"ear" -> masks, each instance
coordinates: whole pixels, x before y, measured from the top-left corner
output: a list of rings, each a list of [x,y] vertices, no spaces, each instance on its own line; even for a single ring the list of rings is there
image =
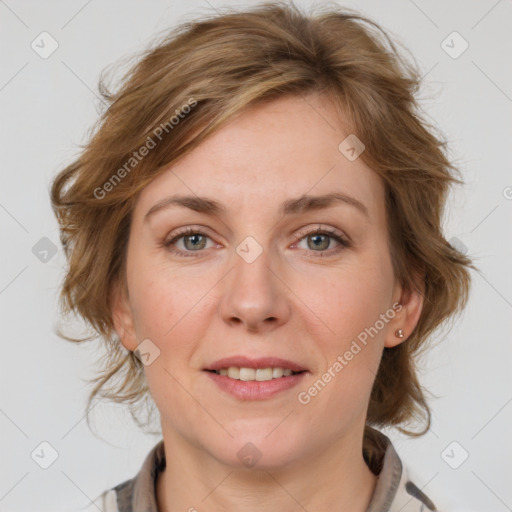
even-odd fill
[[[406,289],[396,282],[394,289],[393,298],[393,304],[401,304],[393,308],[395,311],[395,317],[389,322],[389,326],[384,345],[389,348],[396,346],[406,341],[413,331],[419,320],[423,308],[424,290],[424,275],[416,277],[414,286]],[[404,332],[402,339],[395,334],[399,328]]]
[[[114,327],[124,347],[131,351],[135,351],[138,345],[134,327],[133,315],[129,303],[128,293],[125,286],[118,282],[113,284],[110,306]]]

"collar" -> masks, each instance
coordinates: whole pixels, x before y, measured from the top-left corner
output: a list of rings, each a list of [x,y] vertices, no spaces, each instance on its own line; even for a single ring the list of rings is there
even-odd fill
[[[421,512],[436,511],[437,509],[430,499],[409,479],[407,468],[403,464],[389,438],[380,432],[376,431],[384,448],[381,457],[381,469],[378,475],[378,480],[366,512]],[[156,497],[156,480],[158,475],[165,467],[165,460],[164,441],[162,439],[154,446],[146,457],[138,474],[133,479],[125,481],[112,489],[116,493],[118,512],[158,512]]]

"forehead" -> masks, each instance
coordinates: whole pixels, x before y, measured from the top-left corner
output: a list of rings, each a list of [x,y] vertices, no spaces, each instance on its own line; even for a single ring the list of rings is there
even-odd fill
[[[366,205],[371,216],[380,216],[383,207],[384,187],[380,177],[359,158],[351,162],[338,147],[350,134],[332,104],[323,96],[296,97],[289,96],[256,106],[242,113],[214,133],[184,158],[169,167],[142,191],[136,206],[136,216],[142,216],[156,203],[170,194],[191,195],[214,198],[236,213],[249,206],[278,209],[285,199],[299,197],[303,195],[320,195],[337,192],[353,197]]]

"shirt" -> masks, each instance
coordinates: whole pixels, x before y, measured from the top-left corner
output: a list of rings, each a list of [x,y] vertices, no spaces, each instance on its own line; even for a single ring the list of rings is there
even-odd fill
[[[407,467],[402,462],[388,437],[379,432],[385,449],[382,454],[381,467],[376,486],[366,512],[418,512],[439,511],[428,496],[423,493],[409,478]],[[165,441],[161,440],[154,446],[146,457],[137,475],[100,494],[89,506],[80,510],[80,512],[98,512],[98,509],[104,512],[158,512],[156,496],[156,481],[158,475],[166,466],[164,446]]]

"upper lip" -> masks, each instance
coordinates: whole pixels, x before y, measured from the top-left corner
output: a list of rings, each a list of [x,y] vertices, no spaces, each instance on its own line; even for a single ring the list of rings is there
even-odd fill
[[[307,369],[292,361],[277,357],[269,357],[251,358],[239,355],[220,359],[203,369],[206,370],[219,370],[224,368],[235,367],[252,368],[256,369],[261,368],[274,368],[279,367],[285,369],[289,369],[295,372],[307,371]]]

